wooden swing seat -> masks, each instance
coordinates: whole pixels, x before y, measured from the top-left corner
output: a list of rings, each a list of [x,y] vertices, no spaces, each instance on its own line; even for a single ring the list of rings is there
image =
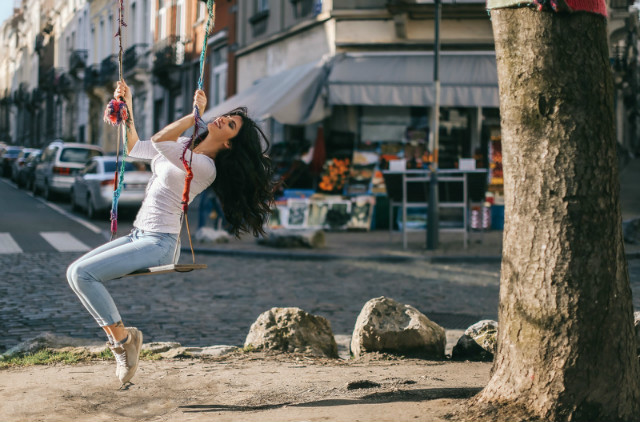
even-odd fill
[[[146,268],[139,270],[133,272],[122,277],[138,276],[141,275],[154,275],[175,272],[189,272],[195,270],[208,268],[206,264],[170,264],[166,265]]]

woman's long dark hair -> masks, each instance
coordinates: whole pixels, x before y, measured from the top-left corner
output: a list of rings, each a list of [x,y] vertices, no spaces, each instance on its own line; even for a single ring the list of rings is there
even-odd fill
[[[243,122],[237,135],[230,140],[231,148],[219,151],[215,159],[217,174],[212,186],[221,203],[225,217],[230,225],[230,232],[238,238],[242,233],[251,233],[256,236],[265,234],[264,227],[271,212],[274,191],[272,162],[266,154],[270,143],[263,131],[253,120],[249,118],[245,107],[239,107],[226,114],[230,116],[240,116]],[[207,130],[194,141],[194,147],[209,135]]]

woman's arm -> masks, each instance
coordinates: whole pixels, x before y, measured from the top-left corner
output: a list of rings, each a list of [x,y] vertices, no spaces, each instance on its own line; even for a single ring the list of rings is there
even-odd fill
[[[168,125],[151,137],[151,141],[154,142],[176,141],[181,134],[188,129],[194,124],[193,112]]]
[[[129,113],[129,119],[126,123],[128,135],[127,136],[127,153],[130,153],[134,146],[138,141],[139,137],[135,128],[133,112],[132,97],[131,91],[128,86],[124,81],[118,81],[116,89],[114,93],[114,98],[118,100],[121,98],[123,98],[127,106]]]
[[[183,117],[167,126],[154,135],[151,139],[154,142],[176,141],[181,134],[195,124],[193,112],[188,115]],[[200,113],[203,113],[206,106],[206,96],[202,90],[197,90],[194,96],[194,105],[197,105]]]

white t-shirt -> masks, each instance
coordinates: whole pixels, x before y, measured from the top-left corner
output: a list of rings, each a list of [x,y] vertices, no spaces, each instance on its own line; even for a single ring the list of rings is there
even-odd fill
[[[129,154],[132,158],[151,159],[151,166],[153,174],[147,186],[144,200],[134,222],[134,227],[145,231],[176,234],[180,232],[180,218],[182,211],[181,204],[186,172],[181,161],[182,152],[185,145],[190,142],[190,138],[182,137],[175,142],[169,141],[160,142],[138,141]],[[193,177],[190,188],[189,203],[201,192],[213,183],[217,174],[214,161],[208,156],[187,151],[185,158],[188,162],[192,155],[191,166],[193,173]]]

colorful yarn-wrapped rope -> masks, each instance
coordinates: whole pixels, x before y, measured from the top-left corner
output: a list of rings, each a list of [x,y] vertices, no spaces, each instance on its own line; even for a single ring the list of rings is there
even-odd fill
[[[200,130],[207,127],[201,117],[200,111],[196,105],[194,105],[194,115],[195,123],[194,130],[189,143],[185,144],[182,154],[181,159],[186,172],[185,182],[183,192],[181,204],[182,204],[182,211],[186,214],[188,210],[190,189],[191,180],[193,179],[193,173],[191,167],[192,154],[187,162],[186,153],[192,147],[194,140],[198,137]],[[214,23],[214,15],[213,10],[214,4],[214,0],[207,0],[206,4],[208,12],[208,17],[205,29],[203,45],[200,57],[200,75],[198,81],[198,89],[202,91],[203,85],[204,64],[206,60],[206,52],[208,37]]]
[[[122,161],[119,163],[120,140],[121,136],[118,130],[118,140],[116,160],[116,170],[114,176],[114,192],[112,200],[112,205],[110,213],[111,227],[111,241],[115,238],[117,231],[118,209],[118,202],[123,185],[128,142],[126,126],[130,116],[127,105],[123,98],[110,100],[104,112],[104,121],[114,126],[121,126],[124,140],[123,145],[123,153]],[[123,81],[122,62],[123,53],[122,40],[122,28],[127,26],[124,20],[124,5],[123,0],[120,0],[119,4],[118,19],[118,29],[115,35],[119,40],[119,80]]]

